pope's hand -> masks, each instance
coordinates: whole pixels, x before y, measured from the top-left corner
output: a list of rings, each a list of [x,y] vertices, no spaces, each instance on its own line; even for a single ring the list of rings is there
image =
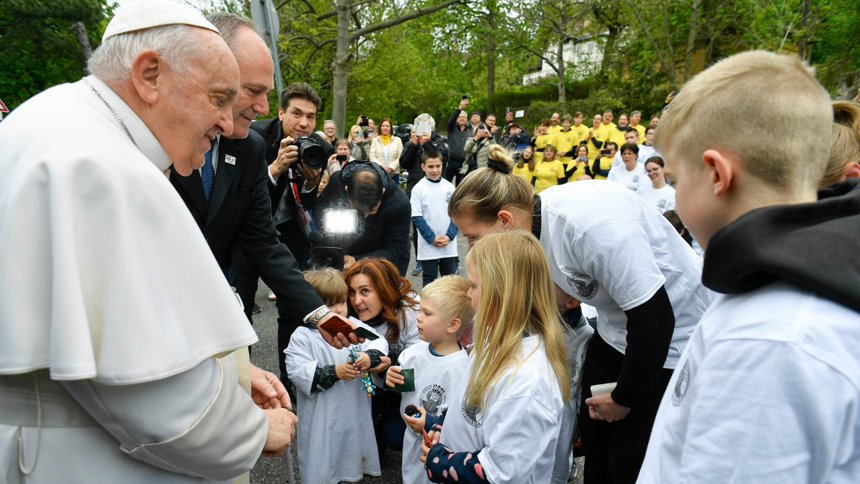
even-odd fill
[[[257,405],[263,409],[278,408],[290,408],[292,405],[286,389],[279,379],[273,373],[260,369],[251,363],[251,392],[252,398]]]
[[[268,435],[264,446],[262,455],[266,457],[276,457],[281,455],[285,452],[295,435],[298,418],[294,413],[284,408],[270,409],[265,410],[269,423]]]
[[[347,336],[341,333],[331,334],[321,328],[321,325],[336,314],[332,312],[324,316],[317,324],[317,329],[326,342],[333,347],[339,349],[350,346],[350,344],[356,344],[364,342],[364,338],[359,338],[354,332],[350,332]]]

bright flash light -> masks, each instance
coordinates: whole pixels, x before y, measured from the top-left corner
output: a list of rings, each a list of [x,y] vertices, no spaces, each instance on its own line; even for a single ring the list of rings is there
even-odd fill
[[[358,224],[358,211],[350,209],[334,209],[324,211],[323,216],[323,229],[326,234],[353,234],[357,232]]]

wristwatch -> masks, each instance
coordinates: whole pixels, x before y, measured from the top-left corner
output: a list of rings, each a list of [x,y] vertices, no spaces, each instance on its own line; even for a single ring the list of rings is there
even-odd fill
[[[322,319],[332,311],[326,306],[322,306],[312,314],[306,324],[309,328],[313,329],[317,329],[317,326],[321,319]]]

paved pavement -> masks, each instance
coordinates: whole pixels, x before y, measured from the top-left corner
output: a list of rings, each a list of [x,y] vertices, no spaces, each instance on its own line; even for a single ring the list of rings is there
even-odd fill
[[[277,311],[274,303],[267,300],[268,288],[260,281],[255,301],[261,307],[261,313],[254,315],[254,326],[260,341],[253,346],[251,359],[254,364],[262,368],[279,374],[277,355]],[[270,484],[287,482],[284,469],[284,458],[261,458],[251,472],[251,483]],[[401,484],[401,453],[388,451],[382,463],[382,477],[367,477],[360,482],[368,484]],[[468,247],[463,236],[457,238],[461,267],[461,274],[465,275],[465,257]],[[410,274],[415,265],[414,250],[407,277],[412,283],[416,291],[420,292],[422,285],[421,276],[414,277]],[[301,483],[295,444],[291,446],[296,482],[291,484]],[[582,472],[579,472],[574,484],[582,484]],[[580,458],[578,464],[581,470],[584,460]]]

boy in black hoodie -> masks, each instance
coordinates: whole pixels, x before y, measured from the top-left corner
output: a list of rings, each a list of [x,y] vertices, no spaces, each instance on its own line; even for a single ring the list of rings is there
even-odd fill
[[[678,213],[705,250],[703,284],[722,295],[715,300],[692,335],[663,398],[637,483],[726,482],[856,482],[860,472],[860,258],[860,185],[850,180],[815,193],[829,156],[819,142],[830,138],[832,115],[829,97],[808,69],[795,58],[763,52],[748,52],[723,60],[691,80],[670,105],[657,130],[655,144],[666,160],[666,174],[675,181]]]

